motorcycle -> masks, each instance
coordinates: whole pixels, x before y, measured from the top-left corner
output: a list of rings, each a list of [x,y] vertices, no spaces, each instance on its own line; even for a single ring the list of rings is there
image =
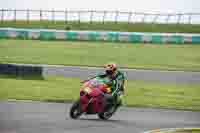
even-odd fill
[[[73,119],[78,119],[82,114],[89,115],[95,115],[97,114],[99,118],[103,120],[107,120],[112,117],[115,112],[116,112],[117,108],[111,101],[110,103],[106,97],[107,94],[110,94],[111,97],[117,92],[117,88],[112,94],[111,92],[111,88],[103,82],[101,78],[97,77],[83,83],[83,85],[80,90],[80,95],[79,99],[75,101],[72,105],[70,109],[70,117]]]

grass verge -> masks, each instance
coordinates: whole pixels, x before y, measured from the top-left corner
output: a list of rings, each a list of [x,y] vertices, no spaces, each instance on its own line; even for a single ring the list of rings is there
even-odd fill
[[[126,106],[144,107],[157,108],[180,109],[185,110],[189,110],[200,111],[200,85],[168,85],[164,84],[146,83],[139,81],[129,81],[127,84],[126,95],[124,99],[124,102]],[[46,101],[62,102],[67,101],[73,101],[77,99],[79,95],[79,90],[81,86],[80,79],[71,78],[51,77],[46,78],[42,80],[13,78],[8,76],[0,76],[0,100],[14,99],[23,100]]]
[[[168,128],[164,129],[158,129],[150,131],[148,132],[151,133],[200,133],[200,128],[172,128],[166,129]]]
[[[196,131],[197,130],[192,131],[194,130],[184,130],[182,131],[171,132],[174,133],[200,133],[200,130]]]
[[[11,21],[5,21],[1,23],[0,22],[0,27],[5,27],[24,28],[40,28],[51,29],[70,30],[96,30],[115,31],[134,32],[162,32],[167,33],[165,32],[172,33],[200,33],[200,25],[184,24],[154,24],[134,23],[129,23],[131,24],[121,22],[117,23],[113,22],[105,22],[104,24],[99,22],[87,23],[89,22],[80,22],[82,23],[76,22],[70,22],[66,23],[63,21],[49,22],[51,21],[29,21],[29,23],[28,23],[25,21],[15,21],[17,22]]]
[[[200,133],[200,129],[199,128],[195,129],[196,128],[192,129],[193,128],[189,129],[180,129],[182,128],[178,129],[175,131],[169,133]],[[165,133],[165,131],[163,132],[164,133]],[[167,133],[167,130],[166,132]],[[168,132],[169,132],[169,131],[168,130]]]
[[[49,41],[27,40],[0,40],[0,63],[11,63],[34,64],[52,64],[61,65],[84,66],[101,66],[108,62],[116,62],[121,67],[127,68],[146,69],[174,70],[195,71],[200,71],[200,46],[192,45],[158,45],[144,44],[114,43],[88,42],[81,42],[59,41]]]

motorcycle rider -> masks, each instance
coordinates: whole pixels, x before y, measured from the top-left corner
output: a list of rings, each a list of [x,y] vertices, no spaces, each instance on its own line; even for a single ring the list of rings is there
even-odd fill
[[[111,81],[107,83],[111,86],[112,93],[113,91],[114,93],[116,89],[118,89],[114,95],[106,94],[105,93],[106,98],[109,102],[110,103],[114,104],[116,106],[116,110],[121,104],[122,106],[122,99],[124,94],[125,86],[125,82],[126,78],[124,73],[119,70],[118,69],[117,65],[114,63],[109,63],[104,66],[105,70],[105,72],[97,75],[97,76],[94,77],[99,77],[104,78],[106,77]]]
[[[122,71],[118,70],[118,68],[116,64],[114,63],[109,63],[105,65],[105,74],[103,75],[110,77],[113,82],[112,92],[114,92],[118,87],[118,91],[113,95],[114,103],[117,107],[118,108],[121,104],[122,106],[122,98],[124,94],[125,86],[125,79],[126,79],[125,75]]]

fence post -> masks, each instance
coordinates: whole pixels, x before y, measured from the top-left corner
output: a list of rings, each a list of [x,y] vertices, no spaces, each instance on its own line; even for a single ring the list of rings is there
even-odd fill
[[[80,21],[81,18],[80,17],[81,11],[76,12],[78,13],[78,21],[79,25],[80,23],[81,19]]]
[[[4,19],[4,9],[2,9],[1,14],[1,23],[3,23]]]
[[[93,16],[93,11],[91,11],[90,20],[90,24],[92,24]]]
[[[188,24],[191,24],[192,14],[187,14],[189,15]]]
[[[144,14],[142,21],[143,24],[145,21],[145,17],[146,19],[147,14],[144,13],[143,16]]]
[[[132,15],[134,13],[130,12],[129,13],[128,20],[128,24],[130,24]]]
[[[29,9],[27,9],[27,23],[29,23],[29,19],[30,15],[29,13]]]
[[[171,16],[172,15],[168,14],[166,20],[165,20],[168,25],[169,21],[169,20]]]
[[[160,14],[155,14],[155,16],[152,22],[154,25],[156,22],[156,21],[158,18]]]
[[[42,20],[42,10],[40,10],[40,23]]]
[[[104,11],[103,19],[103,23],[104,25],[106,14],[108,12]]]
[[[65,24],[67,24],[68,20],[67,21],[68,17],[68,13],[66,8],[65,10]]]
[[[181,21],[182,14],[177,14],[178,16],[177,24],[180,24],[180,19]]]
[[[138,13],[134,12],[132,14],[133,18],[132,21],[134,24],[134,16],[135,18],[137,14]]]
[[[14,13],[14,22],[16,22],[16,13],[17,15],[16,11],[17,12],[15,8]]]
[[[118,21],[119,11],[116,11],[115,22],[116,24]]]
[[[52,11],[52,22],[55,23],[55,12],[53,8]]]

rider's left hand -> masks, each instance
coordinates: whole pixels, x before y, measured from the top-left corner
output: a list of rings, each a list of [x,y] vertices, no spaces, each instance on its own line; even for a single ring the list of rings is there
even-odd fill
[[[123,91],[119,91],[118,94],[118,96],[124,95],[124,92]]]

